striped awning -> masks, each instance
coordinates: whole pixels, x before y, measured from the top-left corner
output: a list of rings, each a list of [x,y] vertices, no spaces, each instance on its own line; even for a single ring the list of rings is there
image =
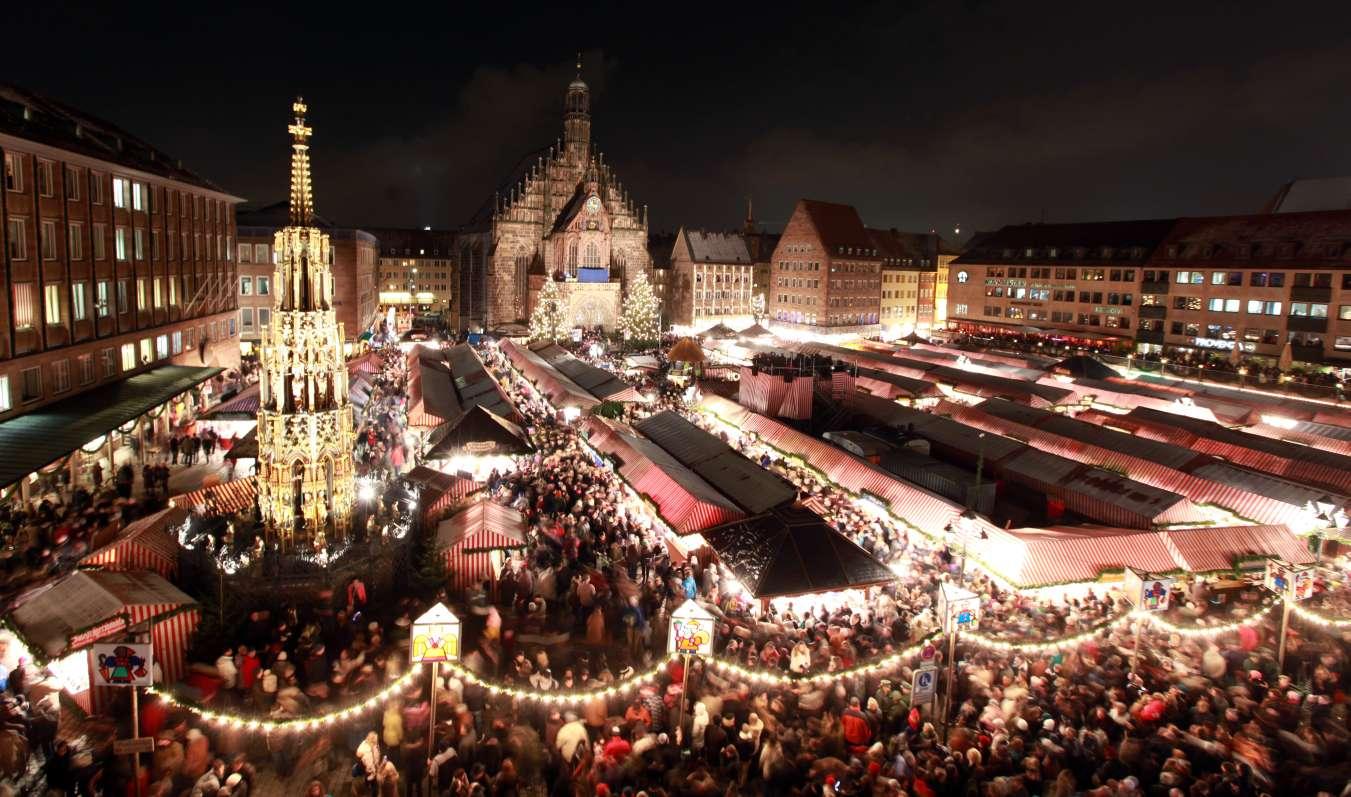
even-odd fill
[[[151,570],[166,578],[177,571],[179,549],[177,530],[189,517],[188,508],[170,507],[132,522],[118,531],[107,542],[100,540],[101,546],[80,560],[80,565],[113,571]]]
[[[213,516],[228,515],[243,511],[253,506],[257,499],[258,490],[255,476],[249,476],[176,496],[171,499],[171,504],[177,507],[184,507],[205,516]]]
[[[253,420],[257,418],[260,402],[260,385],[256,383],[245,388],[236,395],[227,400],[222,402],[199,416],[203,420],[213,421],[232,420]]]

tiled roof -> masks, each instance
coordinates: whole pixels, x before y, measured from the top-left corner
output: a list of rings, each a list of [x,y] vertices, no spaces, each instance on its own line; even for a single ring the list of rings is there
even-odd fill
[[[1156,263],[1184,265],[1193,262],[1206,265],[1231,264],[1242,267],[1316,267],[1319,263],[1345,268],[1351,265],[1351,210],[1187,218],[1179,219],[1151,259]]]
[[[1067,266],[1086,261],[1137,262],[1149,256],[1168,235],[1176,223],[1175,219],[1076,223],[1008,225],[996,232],[985,234],[972,241],[956,262],[960,264],[1041,260],[1063,260]],[[1057,250],[1055,258],[1051,258],[1048,251],[1053,248]],[[1026,256],[1028,248],[1034,251],[1032,259]],[[1111,249],[1111,257],[1105,256],[1104,248]],[[1131,257],[1133,249],[1139,256]]]
[[[822,244],[835,255],[841,247],[866,252],[866,254],[851,256],[866,257],[880,257],[871,253],[876,247],[854,206],[813,200],[804,199],[799,201],[799,206],[809,217]]]
[[[8,83],[0,82],[0,131],[25,139],[215,191],[222,191],[219,186],[182,166],[181,162],[114,124],[47,97]]]
[[[691,261],[702,263],[750,264],[752,260],[744,240],[739,234],[725,233],[713,233],[682,228],[677,240],[684,242],[687,255]]]
[[[1284,185],[1263,209],[1264,213],[1285,213],[1343,209],[1351,209],[1351,176],[1294,180]]]

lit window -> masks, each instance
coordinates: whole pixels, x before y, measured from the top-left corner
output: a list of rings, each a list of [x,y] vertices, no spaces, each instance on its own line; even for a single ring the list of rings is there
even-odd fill
[[[173,332],[171,337],[172,345],[172,353],[176,355],[182,352],[183,348],[183,339],[181,330]]]
[[[134,210],[139,211],[144,210],[144,205],[145,185],[141,183],[132,183],[132,202]]]
[[[134,343],[126,343],[121,346],[121,364],[123,372],[132,371],[137,367],[136,358],[136,351]]]
[[[14,324],[17,329],[28,329],[33,327],[35,318],[34,293],[34,283],[15,283],[12,288],[14,300]]]
[[[23,188],[23,166],[22,156],[16,153],[5,153],[4,158],[4,179],[6,189],[10,191],[21,192]]]
[[[123,261],[127,260],[127,231],[125,227],[119,226],[115,228],[115,258],[119,261]]]
[[[144,230],[140,228],[136,228],[133,232],[134,248],[134,255],[137,260],[142,260],[145,258],[144,235]]]
[[[50,325],[57,325],[61,323],[61,293],[60,286],[56,284],[48,284],[44,286],[44,306],[46,323]]]
[[[153,350],[152,345],[152,340],[148,337],[140,340],[139,344],[141,363],[148,363],[152,361]]]
[[[255,244],[253,248],[254,250],[254,258],[253,262],[264,264],[270,262],[268,252],[269,248],[267,244]]]
[[[256,282],[257,295],[263,296],[270,294],[270,278],[265,276],[259,276],[255,278]]]
[[[167,335],[160,335],[155,338],[155,347],[157,359],[166,359],[169,355],[169,343]]]
[[[72,282],[72,316],[75,321],[84,321],[87,317],[87,283],[82,281]]]
[[[158,277],[154,277],[152,285],[154,308],[159,309],[163,307],[163,302],[162,279]]]
[[[8,412],[12,407],[9,385],[9,377],[7,376],[0,376],[0,412]]]
[[[130,190],[129,182],[126,178],[113,177],[113,202],[115,208],[126,209]]]
[[[252,278],[247,276],[242,276],[240,279],[240,295],[252,295]]]
[[[251,254],[252,246],[249,244],[241,243],[238,247],[238,261],[241,263],[247,263],[251,262]]]

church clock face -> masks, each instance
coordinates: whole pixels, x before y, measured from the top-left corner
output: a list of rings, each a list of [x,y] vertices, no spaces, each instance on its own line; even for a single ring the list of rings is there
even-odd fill
[[[598,213],[601,207],[601,202],[598,196],[593,195],[586,200],[585,209],[589,214],[594,215]]]

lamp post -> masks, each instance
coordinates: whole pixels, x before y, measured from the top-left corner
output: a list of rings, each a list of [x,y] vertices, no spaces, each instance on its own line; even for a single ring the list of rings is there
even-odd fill
[[[410,665],[431,663],[432,678],[427,757],[432,758],[434,751],[437,701],[439,682],[439,666],[441,662],[456,661],[460,658],[460,647],[462,627],[461,621],[443,604],[439,602],[412,623],[410,642]]]

